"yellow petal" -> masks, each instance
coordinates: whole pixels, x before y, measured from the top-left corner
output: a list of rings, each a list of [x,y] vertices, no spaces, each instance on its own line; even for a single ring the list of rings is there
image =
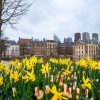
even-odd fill
[[[91,84],[89,82],[87,85],[87,88],[91,89]]]
[[[55,85],[54,84],[51,91],[53,94],[57,93],[57,90]]]
[[[50,99],[53,100],[58,100],[58,99],[57,95],[55,95]]]
[[[84,90],[86,88],[84,84],[81,84],[81,86]]]
[[[89,82],[89,78],[88,77],[85,81],[85,83],[88,83]]]

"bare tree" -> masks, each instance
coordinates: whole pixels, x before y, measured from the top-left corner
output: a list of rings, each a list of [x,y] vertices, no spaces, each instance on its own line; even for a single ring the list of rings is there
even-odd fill
[[[6,24],[6,25],[9,24],[11,25],[12,28],[14,24],[16,24],[19,19],[19,17],[20,19],[22,15],[25,15],[28,10],[29,7],[31,6],[32,2],[29,2],[32,0],[0,0],[0,52],[0,56],[2,56],[2,52],[1,39],[2,34],[1,33],[3,30],[2,31],[2,26]]]
[[[7,43],[8,39],[9,38],[5,36],[4,33],[1,33],[1,50],[3,54],[3,57],[5,57],[5,52],[8,47]]]

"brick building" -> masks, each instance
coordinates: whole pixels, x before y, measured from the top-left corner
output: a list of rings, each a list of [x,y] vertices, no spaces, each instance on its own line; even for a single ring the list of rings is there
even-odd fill
[[[58,46],[58,55],[60,56],[64,56],[72,58],[73,56],[73,49],[72,44],[60,43]]]
[[[39,56],[46,56],[46,42],[44,41],[33,41],[32,51],[32,55]]]
[[[74,42],[77,42],[81,40],[81,33],[75,33],[74,38]]]
[[[28,39],[22,38],[19,37],[18,45],[20,46],[20,55],[23,56],[31,56],[32,54],[32,50],[33,38],[32,39]]]

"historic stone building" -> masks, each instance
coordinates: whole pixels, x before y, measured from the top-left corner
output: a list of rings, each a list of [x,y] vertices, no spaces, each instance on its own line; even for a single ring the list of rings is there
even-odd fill
[[[52,40],[46,40],[47,49],[46,50],[46,55],[49,56],[57,56],[58,55],[57,52],[58,43],[56,41]]]
[[[8,40],[6,46],[7,44],[7,49],[5,50],[5,54],[3,54],[7,57],[19,57],[20,55],[20,49],[18,44],[17,46],[17,43],[13,40]]]
[[[73,60],[79,60],[81,58],[87,58],[88,56],[92,58],[93,59],[97,59],[98,45],[93,43],[85,43],[80,41],[80,42],[75,43],[73,46]]]
[[[32,55],[39,56],[46,56],[46,42],[44,41],[33,41],[32,51]]]

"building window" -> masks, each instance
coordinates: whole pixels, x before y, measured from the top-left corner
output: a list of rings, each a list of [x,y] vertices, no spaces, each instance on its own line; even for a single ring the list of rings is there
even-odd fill
[[[14,47],[12,47],[12,50],[14,50]]]

